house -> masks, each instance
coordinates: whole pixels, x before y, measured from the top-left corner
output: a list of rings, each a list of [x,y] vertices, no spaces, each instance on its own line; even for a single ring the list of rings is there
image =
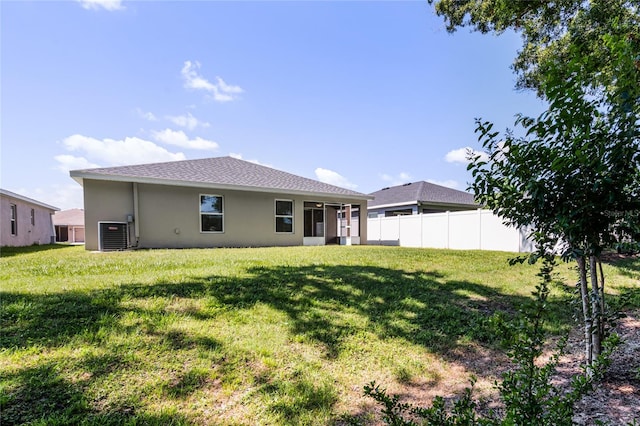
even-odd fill
[[[453,211],[474,210],[482,207],[475,202],[472,194],[423,181],[419,181],[381,189],[370,194],[375,199],[368,201],[368,218],[384,217]]]
[[[59,210],[58,208],[4,189],[0,189],[0,216],[2,223],[0,230],[0,246],[25,246],[45,244],[50,244],[55,242],[55,234],[52,219],[52,215]]]
[[[75,244],[80,243],[84,243],[85,236],[84,219],[84,210],[75,208],[56,212],[53,216],[53,223],[55,228],[56,242],[62,242]]]
[[[366,203],[371,196],[231,157],[218,157],[202,159],[71,171],[70,175],[84,187],[85,249],[90,250],[118,250],[128,248],[178,248],[264,246],[319,245],[335,243],[350,244],[366,243]]]

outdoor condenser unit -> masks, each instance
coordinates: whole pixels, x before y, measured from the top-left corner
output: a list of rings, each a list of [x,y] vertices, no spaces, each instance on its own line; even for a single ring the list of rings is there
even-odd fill
[[[128,224],[124,222],[98,222],[99,228],[99,251],[109,251],[126,250],[128,247]]]

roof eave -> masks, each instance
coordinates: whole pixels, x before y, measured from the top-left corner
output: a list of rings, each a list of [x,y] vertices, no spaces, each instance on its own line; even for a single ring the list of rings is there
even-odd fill
[[[84,179],[137,183],[187,187],[200,188],[214,188],[219,189],[251,192],[274,193],[281,193],[308,196],[317,196],[352,199],[366,201],[374,198],[373,196],[364,194],[341,194],[326,192],[295,190],[277,188],[227,184],[223,184],[204,182],[185,181],[179,180],[138,177],[96,174],[79,171],[71,171],[70,176],[82,185]]]
[[[418,204],[422,205],[426,205],[447,206],[453,206],[457,207],[461,206],[470,207],[476,206],[474,207],[480,207],[480,205],[473,203],[474,204],[463,203],[449,202],[427,201],[418,201]]]
[[[455,203],[450,202],[446,202],[424,201],[415,200],[413,201],[409,201],[397,203],[384,204],[378,205],[369,205],[368,208],[373,209],[387,208],[404,206],[417,205],[427,205],[447,207],[473,207],[480,208],[481,206],[477,204]]]
[[[368,208],[383,208],[396,207],[409,205],[413,205],[418,203],[418,201],[406,201],[408,202],[394,203],[375,205],[369,205]]]
[[[6,190],[0,189],[0,194],[5,195],[3,196],[9,197],[41,207],[49,210],[56,211],[60,211],[60,208],[50,205],[28,197]]]

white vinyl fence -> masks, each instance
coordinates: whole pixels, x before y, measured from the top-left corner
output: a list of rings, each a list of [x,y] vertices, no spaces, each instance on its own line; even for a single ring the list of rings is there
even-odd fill
[[[534,249],[532,242],[528,240],[524,231],[519,229],[503,225],[501,219],[488,210],[479,209],[472,211],[452,212],[373,218],[369,218],[367,225],[367,236],[368,244],[379,245],[396,245],[406,247],[494,250],[499,251],[522,252],[530,252]]]

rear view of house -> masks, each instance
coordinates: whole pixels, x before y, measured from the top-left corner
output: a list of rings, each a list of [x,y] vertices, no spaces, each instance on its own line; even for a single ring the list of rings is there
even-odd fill
[[[129,248],[175,248],[318,245],[337,243],[348,244],[366,243],[366,204],[371,196],[231,157],[217,157],[204,159],[71,171],[70,175],[84,187],[85,249],[90,250],[119,250]]]
[[[25,246],[45,244],[50,244],[55,242],[55,233],[52,220],[52,215],[59,210],[58,208],[24,196],[6,190],[0,189],[0,218],[3,220],[0,228],[0,246]]]

